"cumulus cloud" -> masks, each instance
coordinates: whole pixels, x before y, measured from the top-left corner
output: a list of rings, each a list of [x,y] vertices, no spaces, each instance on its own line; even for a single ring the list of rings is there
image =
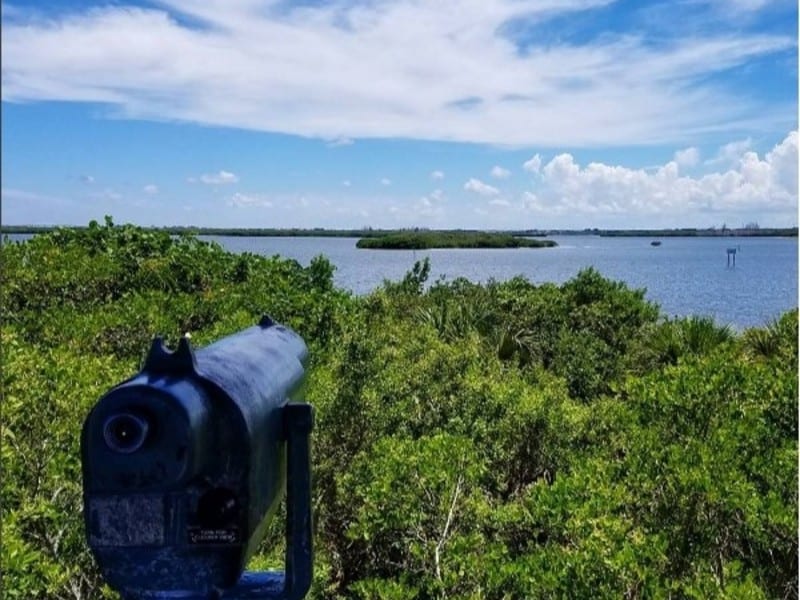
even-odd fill
[[[227,199],[227,205],[236,208],[269,208],[273,206],[273,202],[265,196],[256,194],[245,194],[236,192]]]
[[[700,154],[698,149],[694,147],[689,147],[675,152],[673,160],[680,167],[695,167],[699,162],[700,158]]]
[[[469,191],[484,196],[495,196],[499,194],[499,189],[487,184],[476,178],[471,178],[464,184],[464,190]]]
[[[578,146],[681,141],[707,132],[795,122],[796,102],[742,94],[718,83],[716,76],[757,61],[795,54],[796,36],[744,31],[707,31],[701,36],[663,34],[661,44],[648,44],[648,37],[628,30],[587,37],[586,41],[520,38],[514,33],[545,25],[552,19],[565,18],[605,5],[608,0],[489,0],[462,4],[392,0],[381,2],[304,2],[167,0],[145,7],[115,3],[84,8],[82,4],[41,19],[41,12],[21,8],[3,22],[2,97],[5,101],[67,101],[100,103],[113,108],[114,116],[181,121],[339,140],[363,138],[402,138],[545,146]]]
[[[542,164],[542,160],[539,154],[537,153],[530,159],[523,164],[523,168],[527,171],[538,175]]]
[[[148,184],[143,187],[143,191],[147,194],[150,195],[154,195],[158,193],[159,192],[159,188],[154,184]]]
[[[528,210],[544,214],[598,215],[602,214],[621,215],[629,219],[642,215],[650,218],[667,216],[685,219],[707,213],[726,215],[774,213],[786,219],[796,219],[798,196],[798,132],[793,131],[762,158],[752,151],[745,152],[733,168],[696,177],[681,176],[678,161],[670,161],[654,171],[595,163],[582,167],[567,153],[558,155],[542,168],[540,187],[523,195],[522,206]]]
[[[503,198],[495,198],[489,201],[489,205],[500,207],[507,207],[511,205],[511,203],[507,200]]]
[[[712,158],[706,161],[706,165],[713,165],[726,167],[736,165],[745,153],[752,147],[752,139],[749,138],[741,140],[735,141],[724,145],[720,147],[716,155]]]
[[[444,179],[444,172],[443,172],[439,170],[435,170],[430,173],[430,178],[434,180],[440,180]]]
[[[217,185],[232,184],[238,182],[239,180],[238,176],[231,172],[220,170],[219,172],[215,173],[201,175],[198,179],[202,183],[209,185]],[[189,179],[191,182],[195,181],[194,177]]]
[[[492,177],[499,179],[505,179],[512,175],[510,171],[500,166],[495,165],[492,169],[490,173]]]

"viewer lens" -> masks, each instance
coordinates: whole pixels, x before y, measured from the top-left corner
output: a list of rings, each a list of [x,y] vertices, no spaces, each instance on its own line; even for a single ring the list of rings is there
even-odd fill
[[[148,432],[148,425],[145,420],[135,415],[128,413],[121,413],[110,417],[106,420],[104,428],[104,438],[107,445],[111,450],[121,453],[130,453],[134,452],[143,446]]]

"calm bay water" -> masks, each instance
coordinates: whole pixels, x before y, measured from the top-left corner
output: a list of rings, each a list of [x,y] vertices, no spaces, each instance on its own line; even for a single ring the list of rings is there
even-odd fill
[[[561,283],[571,278],[582,268],[593,266],[606,277],[626,282],[629,286],[647,289],[647,298],[659,304],[666,315],[710,315],[720,323],[740,328],[762,325],[798,304],[798,240],[793,238],[664,238],[661,247],[652,247],[647,238],[610,238],[594,236],[572,236],[552,237],[560,246],[550,249],[471,249],[415,251],[362,250],[355,248],[356,239],[346,238],[263,238],[204,236],[231,251],[290,257],[305,265],[316,255],[325,254],[337,268],[335,279],[337,284],[358,294],[369,293],[385,279],[398,280],[419,260],[427,256],[431,262],[431,282],[444,275],[448,280],[462,276],[474,281],[505,280],[520,274],[537,283],[550,282]],[[737,247],[736,268],[727,268],[727,247]]]
[[[305,266],[315,255],[324,254],[336,265],[335,280],[338,285],[359,294],[365,294],[379,286],[384,279],[398,280],[419,260],[427,256],[431,262],[431,282],[444,275],[448,280],[463,276],[473,281],[502,280],[521,275],[536,283],[564,283],[583,268],[593,266],[606,277],[623,281],[634,288],[647,288],[647,298],[658,304],[666,315],[710,315],[721,324],[728,324],[738,329],[762,325],[798,304],[798,239],[791,238],[664,238],[660,247],[652,247],[648,238],[609,238],[594,236],[553,236],[560,246],[550,249],[472,249],[414,251],[358,250],[353,238],[288,238],[200,236],[217,242],[230,251],[282,256],[295,259]],[[728,247],[738,247],[735,269],[726,267]],[[31,236],[13,235],[10,240],[22,240]]]

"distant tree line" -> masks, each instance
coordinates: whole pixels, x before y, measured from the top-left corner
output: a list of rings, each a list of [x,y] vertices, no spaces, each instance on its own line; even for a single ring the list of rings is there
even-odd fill
[[[711,237],[725,236],[757,237],[798,237],[798,227],[782,228],[762,228],[756,223],[749,223],[741,228],[728,228],[724,225],[720,228],[630,229],[600,229],[596,228],[574,229],[530,229],[508,230],[444,229],[413,228],[387,229],[367,227],[355,229],[301,228],[228,228],[181,226],[146,227],[142,229],[163,232],[173,235],[204,235],[250,237],[326,237],[369,238],[404,233],[426,232],[443,234],[460,233],[500,233],[518,237],[543,237],[555,235],[597,235],[605,237]],[[34,234],[45,233],[58,229],[59,226],[25,225],[1,225],[0,234]],[[80,230],[87,227],[70,227],[71,229]]]
[[[714,228],[700,229],[689,228],[673,229],[642,229],[620,230],[591,230],[601,237],[798,237],[798,228],[761,228],[750,225],[740,228],[728,228],[724,227],[719,229]]]

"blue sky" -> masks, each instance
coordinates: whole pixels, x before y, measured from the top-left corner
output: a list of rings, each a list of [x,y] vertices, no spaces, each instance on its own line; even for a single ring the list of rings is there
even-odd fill
[[[269,0],[168,0],[150,3],[117,1],[101,4],[60,1],[3,3],[2,86],[2,221],[8,224],[82,224],[110,213],[118,220],[144,224],[261,227],[443,227],[518,228],[649,227],[731,225],[795,226],[797,222],[797,3],[787,0],[680,0],[647,2],[628,0],[525,0],[280,2]]]

